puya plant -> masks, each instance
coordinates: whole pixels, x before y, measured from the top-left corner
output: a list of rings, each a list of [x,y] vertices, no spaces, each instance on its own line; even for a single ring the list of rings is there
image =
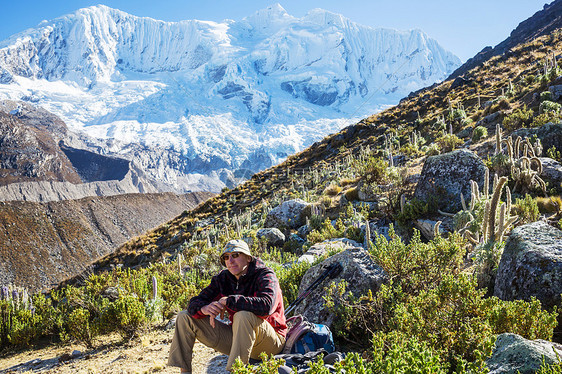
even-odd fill
[[[486,169],[485,174],[483,191],[480,193],[478,185],[475,181],[471,181],[471,197],[470,204],[467,205],[464,198],[461,193],[461,199],[463,210],[459,212],[455,215],[456,220],[461,222],[462,226],[459,231],[467,240],[476,245],[492,241],[497,242],[501,242],[506,232],[517,220],[518,216],[511,216],[511,194],[510,190],[506,185],[508,180],[505,176],[498,178],[497,174],[495,175],[491,195],[488,193],[489,189],[489,170]],[[506,202],[501,202],[501,197],[504,186],[506,191]]]
[[[543,169],[542,161],[538,158],[542,152],[542,144],[538,139],[533,143],[527,138],[523,139],[519,136],[514,139],[512,135],[502,140],[502,132],[499,123],[496,128],[496,157],[504,152],[507,157],[507,163],[511,176],[515,182],[514,191],[518,190],[522,193],[528,192],[535,188],[540,188],[546,197],[546,185],[544,181],[540,176]]]

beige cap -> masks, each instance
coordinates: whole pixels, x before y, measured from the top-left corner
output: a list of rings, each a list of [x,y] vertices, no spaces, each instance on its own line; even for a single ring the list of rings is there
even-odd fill
[[[234,253],[236,252],[245,254],[251,257],[252,257],[248,244],[244,241],[239,239],[235,239],[228,242],[225,246],[220,256],[220,261],[223,266],[226,266],[225,263],[222,258],[224,254],[229,253]]]

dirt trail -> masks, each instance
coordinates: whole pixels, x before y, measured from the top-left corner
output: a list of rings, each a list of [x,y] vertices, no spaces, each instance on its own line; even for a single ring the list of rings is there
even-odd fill
[[[141,337],[125,343],[119,343],[115,337],[109,338],[95,349],[88,349],[84,345],[76,344],[61,346],[53,346],[19,352],[8,357],[0,357],[0,374],[23,373],[91,374],[95,373],[114,374],[152,373],[173,374],[179,373],[179,369],[170,367],[166,365],[173,330],[162,330],[158,329],[150,332]],[[228,373],[225,369],[227,357],[199,343],[196,343],[193,358],[193,374],[223,374]]]

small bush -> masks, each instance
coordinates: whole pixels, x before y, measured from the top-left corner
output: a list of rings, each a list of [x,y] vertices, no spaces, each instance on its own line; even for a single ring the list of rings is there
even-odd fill
[[[460,139],[454,134],[445,134],[436,139],[435,142],[438,144],[440,149],[445,153],[450,152],[457,148],[458,146],[463,144],[464,142]]]
[[[79,341],[85,343],[89,347],[93,347],[93,338],[97,335],[96,330],[90,323],[90,313],[87,309],[79,308],[72,311],[68,318],[68,334],[72,337]]]
[[[475,143],[479,141],[480,139],[488,137],[488,133],[487,128],[486,128],[482,126],[477,126],[477,127],[473,129],[472,136],[472,141]]]
[[[327,186],[324,191],[324,194],[330,196],[334,196],[338,194],[342,191],[342,188],[339,186],[335,184],[331,184]]]
[[[415,198],[405,203],[403,210],[396,214],[396,219],[400,225],[405,225],[411,221],[435,212],[438,210],[437,202],[433,200],[427,201],[423,201],[419,199]]]
[[[505,117],[503,121],[503,125],[507,131],[513,131],[523,127],[529,127],[533,119],[533,113],[532,109],[527,109],[526,105],[524,105],[523,108],[514,110],[513,112]]]
[[[541,114],[549,112],[553,112],[557,115],[559,113],[562,107],[560,104],[549,100],[545,100],[540,103],[539,108],[539,114]]]
[[[552,92],[548,91],[544,91],[540,93],[540,102],[547,101],[552,101],[553,97]]]
[[[141,328],[145,326],[147,322],[145,309],[143,304],[135,295],[125,295],[120,297],[116,301],[110,304],[105,314],[105,323],[124,333],[129,336],[133,336],[138,333]]]
[[[519,217],[518,224],[523,224],[527,223],[536,222],[540,217],[540,213],[539,208],[537,202],[534,198],[527,193],[523,199],[517,199],[514,205],[514,209]]]
[[[561,119],[561,117],[560,113],[553,111],[548,111],[546,112],[541,114],[535,117],[534,116],[532,123],[528,126],[533,128],[540,127],[548,123],[552,122],[553,123],[559,123]]]
[[[547,157],[551,158],[559,162],[561,162],[562,160],[562,154],[561,152],[557,150],[557,148],[553,145],[552,147],[548,149],[546,153],[547,155]]]
[[[428,156],[440,155],[440,149],[439,144],[435,143],[433,143],[427,146],[423,146],[421,149],[421,151],[425,153]]]

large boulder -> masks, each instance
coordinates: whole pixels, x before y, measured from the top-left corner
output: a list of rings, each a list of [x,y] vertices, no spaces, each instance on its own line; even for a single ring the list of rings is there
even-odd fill
[[[331,252],[339,251],[340,252],[348,248],[353,247],[360,247],[360,244],[350,239],[344,238],[337,238],[323,241],[323,242],[312,245],[307,252],[300,256],[297,262],[301,262],[305,261],[310,263],[314,263],[317,259],[326,255]]]
[[[536,135],[540,139],[543,146],[544,153],[553,146],[559,151],[562,151],[562,123],[551,123],[551,122],[537,128],[524,128],[514,131],[513,135],[516,136],[531,138]]]
[[[550,308],[559,303],[562,290],[562,231],[549,225],[541,220],[515,228],[508,238],[498,267],[494,291],[494,295],[503,300],[514,300],[519,299],[528,300],[533,296],[542,302],[543,306]]]
[[[558,362],[557,355],[562,355],[562,345],[542,340],[528,340],[518,335],[509,333],[505,333],[498,336],[496,342],[493,354],[486,362],[490,374],[511,373],[517,373],[526,374],[537,373],[544,359],[545,364],[554,364]]]
[[[471,191],[470,180],[475,180],[482,190],[484,184],[485,166],[482,160],[474,153],[465,149],[461,149],[446,154],[428,157],[424,164],[419,181],[415,189],[414,197],[424,201],[432,199],[437,199],[438,207],[449,212],[456,212],[462,209],[461,198],[460,196],[461,192],[467,201],[469,200]]]
[[[343,267],[342,271],[334,279],[326,279],[317,286],[311,294],[295,308],[294,314],[301,314],[306,317],[309,321],[326,324],[330,327],[335,316],[325,308],[324,296],[326,295],[325,288],[332,282],[338,282],[345,280],[348,285],[346,290],[354,295],[359,296],[365,294],[370,290],[375,294],[383,283],[387,280],[387,276],[383,269],[373,262],[369,254],[361,247],[354,247],[348,249],[333,256],[321,263],[309,269],[305,274],[299,288],[299,295],[303,292],[331,265],[337,262]]]
[[[550,158],[545,157],[541,157],[540,159],[543,166],[542,174],[540,176],[545,182],[548,181],[551,187],[561,188],[562,182],[562,165],[558,162]]]
[[[282,203],[278,206],[274,208],[267,214],[264,227],[275,227],[282,230],[289,229],[296,229],[304,224],[306,219],[305,210],[310,204],[300,199],[292,199],[294,200],[289,200]]]
[[[265,239],[268,244],[272,246],[282,246],[285,241],[285,236],[279,229],[275,228],[262,228],[257,231],[256,236],[261,239]]]
[[[558,101],[562,95],[562,85],[555,85],[547,87],[552,94],[552,100],[554,101]]]

